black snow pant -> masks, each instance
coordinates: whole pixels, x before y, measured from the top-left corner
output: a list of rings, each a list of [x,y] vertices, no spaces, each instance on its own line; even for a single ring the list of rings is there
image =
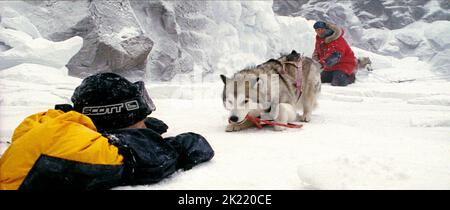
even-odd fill
[[[331,83],[332,86],[346,86],[352,83],[354,83],[355,79],[355,75],[354,73],[350,75],[350,76],[339,70],[334,70],[336,71],[323,71],[321,74],[321,82],[324,83]]]

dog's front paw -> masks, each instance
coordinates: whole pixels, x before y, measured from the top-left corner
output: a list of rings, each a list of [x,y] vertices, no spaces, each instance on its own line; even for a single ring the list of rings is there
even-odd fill
[[[300,116],[300,121],[303,122],[310,122],[311,121],[311,117],[308,115],[304,115]]]
[[[282,126],[274,126],[274,130],[277,131],[283,131],[287,129],[286,127]]]
[[[237,131],[241,130],[240,126],[231,124],[228,124],[225,130],[226,132],[230,132]]]

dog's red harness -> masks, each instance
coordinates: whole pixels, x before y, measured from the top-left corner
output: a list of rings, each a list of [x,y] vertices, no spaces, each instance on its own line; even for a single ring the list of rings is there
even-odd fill
[[[304,125],[300,124],[296,124],[290,123],[284,124],[271,121],[265,120],[263,120],[259,118],[248,115],[246,116],[246,120],[248,120],[254,124],[254,125],[260,129],[265,125],[280,126],[291,128],[300,128]]]

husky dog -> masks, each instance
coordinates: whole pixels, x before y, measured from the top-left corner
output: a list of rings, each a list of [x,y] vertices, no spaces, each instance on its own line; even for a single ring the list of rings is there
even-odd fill
[[[255,126],[245,118],[247,115],[274,120],[276,122],[285,124],[294,121],[310,122],[311,118],[311,113],[317,104],[317,99],[321,86],[320,76],[321,68],[319,63],[307,57],[303,57],[294,50],[290,54],[284,55],[277,59],[271,59],[264,63],[257,66],[244,69],[236,73],[230,78],[220,74],[221,79],[224,83],[223,96],[223,102],[226,109],[230,111],[229,124],[225,131],[238,131],[250,127]],[[274,126],[274,130],[282,130],[286,127],[278,126]],[[303,109],[303,115],[298,115],[297,111]],[[301,72],[301,76],[297,76],[297,72]]]
[[[362,69],[366,69],[368,71],[373,71],[373,69],[371,65],[372,63],[369,57],[358,57],[357,60],[357,68],[356,70]]]

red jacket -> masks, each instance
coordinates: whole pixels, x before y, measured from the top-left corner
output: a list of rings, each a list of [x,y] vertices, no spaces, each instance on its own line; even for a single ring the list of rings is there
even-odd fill
[[[344,72],[348,75],[353,73],[357,64],[356,59],[352,50],[343,37],[344,33],[342,29],[342,34],[338,37],[333,40],[330,40],[326,38],[321,38],[316,35],[316,40],[314,54],[323,66],[325,71],[331,71],[340,70]],[[325,61],[333,52],[338,51],[342,56],[337,64],[331,66],[327,66]]]

